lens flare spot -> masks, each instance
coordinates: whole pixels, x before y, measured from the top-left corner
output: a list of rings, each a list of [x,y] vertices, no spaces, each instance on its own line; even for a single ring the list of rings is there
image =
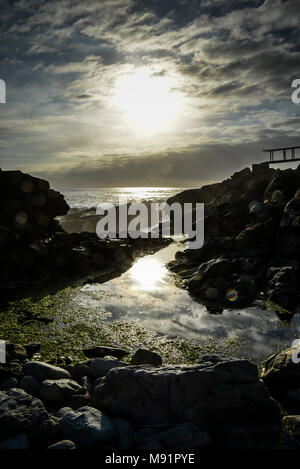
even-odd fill
[[[28,219],[28,218],[25,212],[18,212],[15,217],[15,221],[17,225],[25,225]]]
[[[238,297],[238,293],[235,289],[231,288],[226,291],[226,297],[228,301],[232,302],[236,301]]]
[[[29,180],[24,180],[21,184],[21,188],[23,192],[27,193],[31,193],[32,192],[34,188],[33,183]]]
[[[215,300],[219,297],[219,293],[217,289],[215,288],[208,288],[206,291],[206,297],[210,300]]]

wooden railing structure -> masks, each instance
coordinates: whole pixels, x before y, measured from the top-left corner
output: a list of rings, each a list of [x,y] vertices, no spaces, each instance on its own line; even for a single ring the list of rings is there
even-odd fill
[[[283,163],[287,162],[300,161],[300,157],[297,157],[296,152],[297,149],[300,149],[300,146],[294,146],[290,147],[285,147],[279,148],[267,149],[261,150],[264,152],[269,153],[269,161],[268,161],[264,163],[272,164]],[[275,153],[277,152],[282,152],[282,159],[276,159],[275,157]]]

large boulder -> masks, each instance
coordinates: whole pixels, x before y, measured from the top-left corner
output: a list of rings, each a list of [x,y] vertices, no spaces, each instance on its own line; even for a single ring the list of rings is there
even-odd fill
[[[189,422],[200,426],[202,430],[209,434],[214,445],[223,447],[224,443],[224,434],[237,428],[242,428],[244,433],[249,435],[248,445],[255,447],[260,444],[261,447],[274,445],[279,432],[280,422],[279,412],[276,403],[271,398],[263,382],[258,379],[257,366],[245,360],[227,359],[213,356],[203,358],[199,364],[191,366],[186,365],[154,367],[146,366],[142,368],[133,366],[112,369],[103,381],[95,387],[93,399],[96,406],[102,409],[110,415],[124,418],[136,423],[145,425],[172,424],[180,422]],[[226,446],[235,445],[239,446],[238,434],[234,443],[226,441]],[[246,445],[244,437],[241,446]]]
[[[33,376],[29,375],[24,375],[26,376],[23,376],[20,382],[20,388],[22,389],[29,394],[33,396],[38,397],[40,392],[41,382]]]
[[[54,365],[42,362],[34,361],[29,361],[24,364],[23,368],[23,372],[25,376],[30,375],[34,377],[39,381],[43,381],[47,379],[51,379],[55,380],[60,379],[67,379],[72,377],[68,371]]]
[[[149,350],[140,348],[134,354],[130,362],[131,365],[135,365],[150,364],[156,366],[158,366],[162,365],[162,360],[161,356],[157,353]]]
[[[83,389],[76,381],[69,379],[62,379],[58,380],[45,380],[42,384],[40,390],[40,394],[41,398],[47,401],[65,401],[71,398],[73,395],[82,393]]]
[[[60,193],[51,189],[47,181],[25,174],[20,171],[0,171],[0,192],[1,224],[4,228],[12,230],[17,233],[19,239],[43,239],[54,233],[59,229],[55,217],[67,214],[69,207],[64,198]]]
[[[113,424],[111,420],[97,409],[87,406],[68,412],[59,420],[59,426],[65,438],[69,439],[75,443],[77,448],[102,448],[107,442],[111,441],[115,433]]]
[[[295,292],[297,287],[298,279],[298,275],[299,271],[298,266],[294,265],[285,265],[287,266],[274,267],[269,269],[270,274],[270,278],[267,284],[266,291],[266,295],[268,299],[284,308],[288,310],[288,316],[287,319],[291,318],[291,314],[289,310],[294,307],[296,303],[296,299]]]
[[[262,378],[273,395],[279,396],[293,389],[296,389],[300,387],[300,361],[298,357],[299,351],[299,343],[297,342],[294,347],[283,350],[268,357],[265,363],[262,375]]]
[[[112,369],[118,367],[126,367],[127,363],[111,358],[96,358],[81,362],[79,364],[76,368],[78,371],[83,370],[84,375],[96,379],[104,376]]]
[[[102,358],[106,356],[112,356],[121,359],[129,353],[126,349],[119,348],[115,347],[101,346],[95,346],[93,347],[88,347],[83,349],[83,352],[86,357],[91,358]]]
[[[13,344],[6,341],[6,355],[7,361],[11,361],[16,360],[23,361],[28,358],[26,349],[22,346],[18,344]]]
[[[26,434],[31,444],[43,443],[54,436],[54,425],[47,412],[42,402],[38,399],[29,395],[23,391],[18,389],[14,389],[4,392],[0,392],[0,441],[21,434]]]

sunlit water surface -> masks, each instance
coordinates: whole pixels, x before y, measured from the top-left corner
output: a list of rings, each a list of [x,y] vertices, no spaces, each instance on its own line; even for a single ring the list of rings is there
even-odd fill
[[[212,339],[222,342],[231,341],[236,341],[238,347],[234,354],[257,360],[265,359],[270,353],[289,346],[295,337],[299,337],[300,331],[300,314],[295,315],[290,324],[281,322],[274,311],[253,307],[237,310],[224,310],[222,314],[216,315],[207,312],[206,308],[192,298],[187,291],[175,285],[175,276],[168,271],[165,264],[174,258],[176,252],[183,248],[174,243],[155,254],[146,256],[137,260],[130,270],[119,277],[102,284],[88,284],[81,288],[76,301],[83,306],[106,312],[109,321],[117,320],[138,321],[144,327],[169,336],[178,336],[195,342],[199,344],[205,344]]]

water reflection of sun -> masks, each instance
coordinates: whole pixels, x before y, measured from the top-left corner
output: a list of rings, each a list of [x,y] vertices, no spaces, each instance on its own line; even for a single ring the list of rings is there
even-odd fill
[[[159,283],[163,281],[166,274],[167,270],[162,263],[155,259],[147,258],[142,258],[135,263],[130,272],[131,278],[134,280],[136,288],[142,290],[155,290],[159,287]]]

